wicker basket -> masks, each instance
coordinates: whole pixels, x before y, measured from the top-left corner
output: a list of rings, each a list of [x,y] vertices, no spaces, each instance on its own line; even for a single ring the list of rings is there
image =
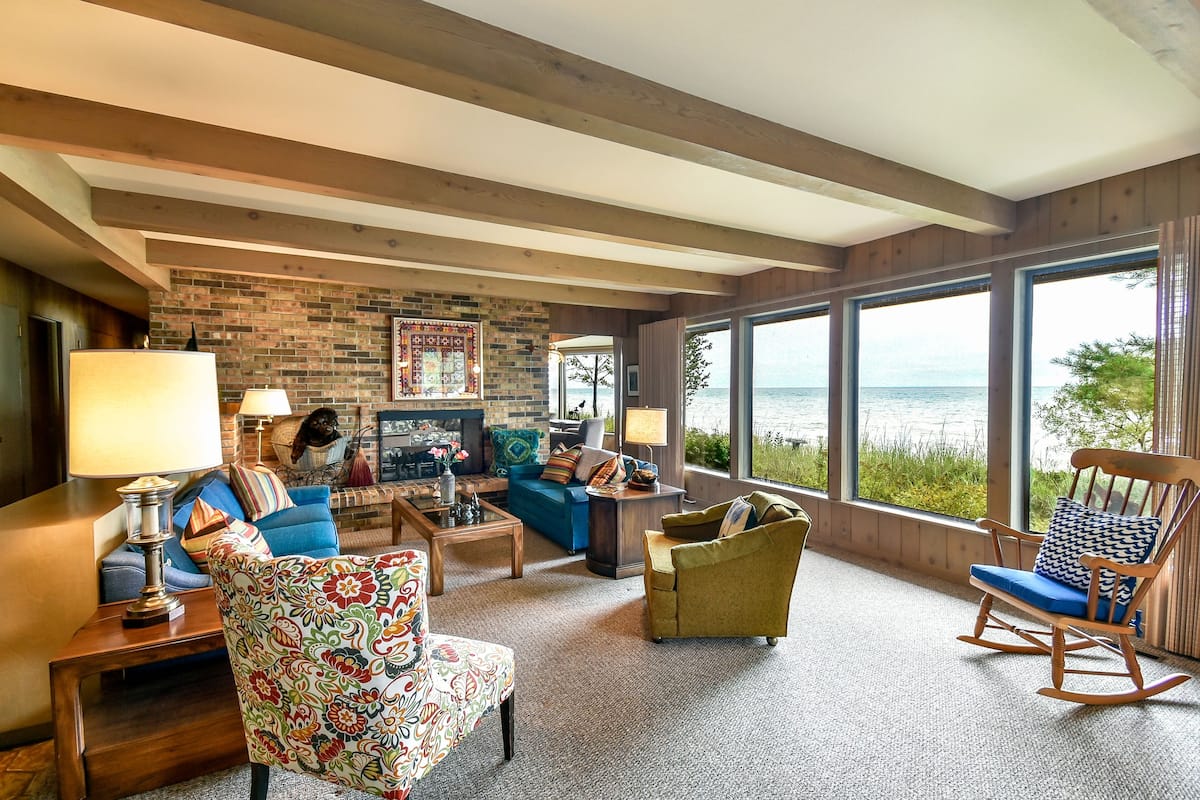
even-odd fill
[[[348,440],[344,435],[326,445],[319,447],[307,446],[298,463],[292,461],[291,454],[292,444],[299,429],[306,417],[306,415],[288,417],[277,423],[272,433],[271,442],[277,457],[282,465],[298,472],[304,472],[322,469],[327,466],[339,463],[344,460]]]

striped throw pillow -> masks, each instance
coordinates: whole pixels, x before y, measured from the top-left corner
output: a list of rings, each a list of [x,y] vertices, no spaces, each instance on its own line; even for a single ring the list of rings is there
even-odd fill
[[[252,549],[268,557],[272,555],[269,546],[259,530],[254,526],[236,519],[210,505],[199,497],[195,502],[187,525],[182,536],[182,544],[184,549],[200,571],[207,574],[209,570],[208,563],[208,547],[218,536],[227,531],[234,533],[246,539]]]
[[[593,467],[587,481],[588,486],[597,486],[612,483],[618,483],[625,480],[626,476],[622,457],[618,455]]]
[[[576,465],[582,453],[580,447],[572,447],[562,452],[553,454],[549,458],[541,474],[541,479],[563,484],[567,484],[574,475]]]
[[[249,468],[235,464],[230,467],[230,483],[249,521],[255,521],[281,510],[294,507],[295,504],[289,496],[283,483],[274,473],[264,466]]]

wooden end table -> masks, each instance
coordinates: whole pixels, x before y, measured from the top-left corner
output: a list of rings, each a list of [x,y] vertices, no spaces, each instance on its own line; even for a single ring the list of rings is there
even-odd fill
[[[680,511],[685,489],[658,483],[655,489],[642,490],[623,487],[614,492],[598,488],[589,488],[589,541],[586,559],[588,570],[617,579],[643,574],[645,569],[642,542],[644,530],[660,530],[662,516]]]
[[[436,504],[432,497],[398,497],[393,499],[393,544],[400,544],[403,524],[411,525],[429,544],[430,562],[428,595],[433,596],[441,595],[444,591],[443,550],[446,544],[474,541],[501,536],[510,536],[512,541],[512,561],[511,574],[513,578],[521,578],[523,571],[523,525],[520,520],[483,500],[478,501],[483,513],[483,521],[472,524],[455,524],[449,513],[449,506]]]
[[[178,593],[186,612],[170,622],[139,628],[124,628],[121,618],[128,601],[101,605],[49,663],[59,800],[104,800],[134,794],[249,761],[231,666],[222,654],[156,669],[145,665],[221,649],[225,642],[212,588]],[[98,693],[80,691],[86,677],[101,675]],[[133,673],[122,672],[136,666],[142,669]]]

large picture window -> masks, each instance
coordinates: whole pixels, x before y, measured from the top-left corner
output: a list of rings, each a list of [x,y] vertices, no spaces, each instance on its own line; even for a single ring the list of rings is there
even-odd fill
[[[988,284],[983,282],[858,301],[856,319],[857,344],[856,397],[853,422],[856,433],[856,497],[970,520],[985,515],[987,503],[987,399],[989,308]]]
[[[1028,316],[1026,358],[1028,365],[1025,398],[1025,523],[1033,530],[1046,531],[1056,498],[1069,492],[1071,451],[1081,447],[1111,447],[1121,449],[1150,450],[1153,421],[1156,312],[1156,262],[1143,256],[1134,261],[1127,259],[1030,271],[1025,274]]]
[[[828,388],[829,316],[827,307],[786,316],[753,320],[751,327],[752,354],[751,419],[752,434],[750,475],[755,478],[825,491],[828,487]]]
[[[684,362],[684,379],[685,461],[686,465],[728,472],[730,465],[730,332],[728,324],[690,329],[685,336]]]

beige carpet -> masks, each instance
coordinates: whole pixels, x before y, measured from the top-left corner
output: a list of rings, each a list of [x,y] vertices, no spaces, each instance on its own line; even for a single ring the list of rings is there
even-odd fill
[[[498,715],[493,715],[415,788],[415,800],[488,798],[1034,798],[1038,800],[1097,798],[1200,799],[1200,680],[1191,681],[1159,699],[1126,707],[1084,708],[1035,695],[1048,679],[1048,663],[1038,657],[985,653],[953,638],[969,629],[976,609],[973,591],[812,550],[801,559],[788,636],[772,649],[761,639],[675,640],[656,645],[646,640],[641,579],[612,580],[589,573],[583,563],[530,530],[527,535],[525,578],[510,580],[503,541],[468,543],[448,548],[445,595],[430,600],[432,630],[510,644],[517,655],[517,756],[508,764],[502,758]],[[240,800],[249,794],[248,768],[242,767],[139,796],[145,800]],[[366,798],[328,784],[275,770],[269,797],[281,800],[341,797]],[[1148,678],[1174,668],[1200,674],[1197,661],[1146,662]]]

